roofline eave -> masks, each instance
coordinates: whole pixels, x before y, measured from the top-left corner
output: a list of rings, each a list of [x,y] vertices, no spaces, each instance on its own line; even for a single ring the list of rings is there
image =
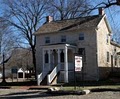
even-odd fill
[[[108,20],[107,22],[106,14],[104,14],[102,18],[98,24],[96,28],[98,29],[99,27],[99,25],[104,18],[105,20],[105,22],[108,29],[110,35],[112,32],[112,30],[110,26]]]

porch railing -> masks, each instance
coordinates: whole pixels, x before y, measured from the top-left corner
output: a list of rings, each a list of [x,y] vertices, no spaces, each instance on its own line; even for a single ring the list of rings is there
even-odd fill
[[[40,84],[45,77],[48,73],[50,71],[45,71],[43,72],[38,75],[37,76],[37,85],[41,85]]]
[[[60,70],[60,64],[59,64],[56,66],[55,67],[51,73],[47,76],[47,83],[49,86],[57,74]]]
[[[43,72],[38,75],[37,78],[37,83],[39,86],[42,81],[46,76],[47,75],[48,75],[47,78],[47,83],[49,86],[59,71],[62,70],[64,71],[64,63],[59,63],[58,65],[54,67],[54,69],[51,68],[51,69],[46,67],[49,67],[47,66],[45,67],[47,68],[43,68]],[[68,69],[69,70],[73,70],[74,68],[74,64],[72,63],[67,63],[69,64]],[[50,74],[48,73],[52,70],[52,72]],[[52,64],[51,63],[51,65],[52,65]]]

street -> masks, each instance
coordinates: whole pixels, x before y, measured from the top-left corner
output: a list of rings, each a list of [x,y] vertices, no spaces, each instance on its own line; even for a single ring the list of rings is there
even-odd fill
[[[47,91],[45,90],[34,90],[18,89],[0,89],[0,99],[57,99],[55,98],[62,99],[118,99],[120,97],[120,93],[119,91],[113,92],[114,91],[99,92],[93,92],[87,95],[53,95],[52,93],[52,95],[44,93]]]

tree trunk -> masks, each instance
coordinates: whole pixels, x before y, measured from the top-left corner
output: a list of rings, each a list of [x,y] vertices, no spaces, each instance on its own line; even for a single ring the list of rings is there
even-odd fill
[[[35,73],[35,79],[37,79],[36,70],[36,60],[35,49],[36,48],[32,47],[32,52],[33,62]]]
[[[2,83],[6,83],[5,76],[5,65],[4,60],[5,62],[4,58],[5,58],[3,53],[3,74],[1,75],[3,75],[2,79]]]

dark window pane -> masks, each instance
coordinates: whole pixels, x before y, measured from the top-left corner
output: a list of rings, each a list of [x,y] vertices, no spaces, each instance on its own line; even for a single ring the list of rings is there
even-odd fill
[[[79,48],[78,53],[80,55],[85,55],[85,48]]]
[[[60,54],[60,58],[61,62],[64,62],[64,55],[63,50]]]
[[[66,42],[66,36],[61,36],[61,42]]]
[[[45,56],[45,63],[48,63],[49,62],[48,53],[46,51]]]
[[[79,48],[78,53],[80,55],[83,57],[83,61],[86,61],[86,57],[85,48]]]
[[[50,37],[45,37],[45,43],[50,43]]]
[[[109,52],[107,52],[107,62],[109,62]]]
[[[84,33],[80,33],[79,36],[79,40],[84,40]]]

